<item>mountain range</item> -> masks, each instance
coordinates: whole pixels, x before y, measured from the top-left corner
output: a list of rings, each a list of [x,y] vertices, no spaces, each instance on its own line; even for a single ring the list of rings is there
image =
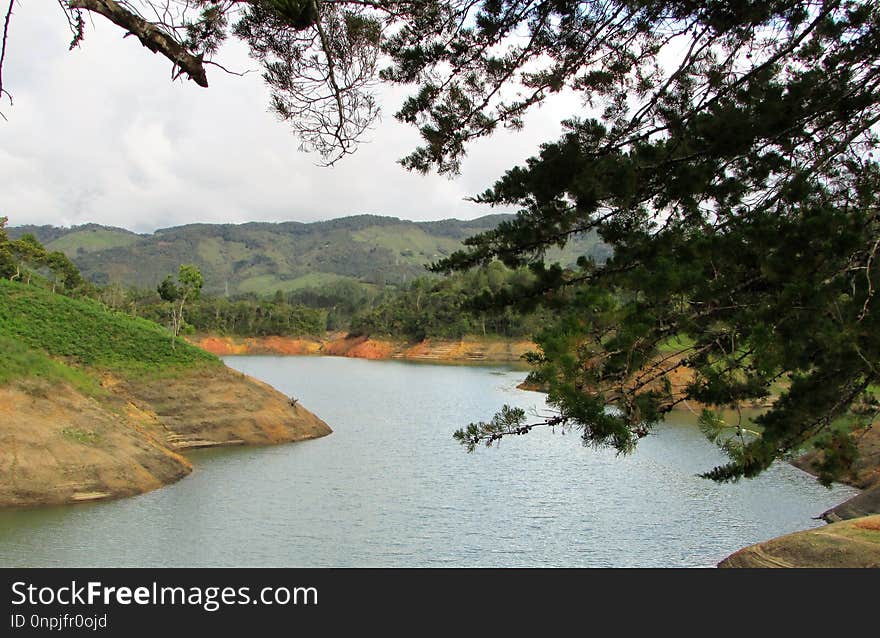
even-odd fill
[[[193,224],[161,229],[149,234],[140,234],[121,228],[91,224],[69,227],[41,226],[16,226],[8,229],[12,239],[30,232],[51,250],[60,250],[70,257],[88,280],[100,285],[115,283],[142,288],[154,288],[166,275],[175,273],[181,263],[194,263],[200,268],[205,278],[205,291],[211,294],[234,295],[248,293],[263,295],[317,287],[345,280],[380,286],[398,286],[426,274],[425,265],[442,258],[461,248],[463,239],[492,228],[512,215],[497,214],[466,221],[453,219],[439,221],[417,222],[375,215],[360,215],[309,223],[298,222],[226,224]],[[584,254],[600,259],[608,256],[608,249],[594,234],[575,238],[562,250],[556,250],[548,257],[570,265]]]

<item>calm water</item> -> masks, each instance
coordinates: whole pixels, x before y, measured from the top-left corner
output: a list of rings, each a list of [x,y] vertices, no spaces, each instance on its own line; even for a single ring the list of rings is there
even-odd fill
[[[338,358],[228,357],[226,363],[295,396],[334,427],[334,434],[318,440],[259,449],[238,448],[194,454],[195,472],[183,481],[152,493],[118,501],[48,509],[0,512],[0,566],[709,566],[744,545],[819,524],[810,518],[856,493],[843,485],[827,490],[801,471],[781,463],[757,480],[720,486],[694,476],[724,459],[702,436],[687,414],[678,415],[641,443],[636,453],[625,458],[581,446],[577,437],[543,430],[502,442],[501,449],[480,449],[470,456],[450,437],[454,427],[491,415],[502,403],[541,409],[542,395],[515,389],[526,373],[502,368],[423,365]]]

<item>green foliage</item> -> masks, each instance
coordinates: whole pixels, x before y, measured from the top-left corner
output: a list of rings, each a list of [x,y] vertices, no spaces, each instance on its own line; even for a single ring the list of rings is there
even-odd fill
[[[157,291],[163,300],[169,302],[192,300],[198,299],[203,285],[203,278],[201,273],[196,266],[189,264],[185,264],[180,266],[178,270],[177,281],[170,275],[166,276],[158,286]]]
[[[29,347],[20,341],[4,336],[0,336],[0,385],[37,379],[54,384],[68,384],[87,396],[102,396],[104,392],[97,381],[84,371],[65,364],[50,357],[42,351]]]
[[[16,273],[10,278],[15,279],[23,279],[29,282],[33,272],[44,265],[46,257],[46,250],[33,234],[25,234],[16,240],[8,242],[8,248],[11,253],[16,264]]]
[[[477,444],[482,441],[488,447],[501,439],[504,435],[513,434],[523,434],[529,431],[529,427],[525,425],[526,415],[523,409],[505,405],[489,422],[470,423],[467,427],[454,432],[453,438],[467,447],[469,452],[473,452]]]
[[[178,273],[178,278],[181,296],[193,300],[198,299],[202,289],[204,282],[203,276],[197,267],[191,264],[185,264],[180,266]]]
[[[573,90],[592,111],[572,115],[560,140],[546,144],[523,166],[512,169],[476,201],[520,208],[517,216],[466,241],[466,249],[438,262],[437,271],[462,270],[499,261],[512,270],[528,266],[534,279],[517,293],[527,307],[538,302],[555,316],[536,336],[542,351],[531,359],[563,421],[582,428],[584,442],[629,451],[657,418],[676,404],[668,375],[686,365],[697,373],[685,396],[715,407],[764,397],[780,378],[791,382],[773,408],[758,420],[762,435],[731,450],[731,462],[708,473],[719,481],[755,476],[772,463],[826,432],[880,379],[880,328],[876,303],[880,264],[880,168],[874,158],[880,114],[880,8],[875,0],[731,2],[513,0],[315,3],[267,0],[253,3],[201,4],[189,48],[196,61],[227,33],[223,17],[234,10],[240,19],[231,29],[263,65],[274,111],[293,125],[305,148],[318,150],[330,163],[350,152],[379,113],[370,90],[381,52],[391,64],[379,74],[383,80],[416,86],[396,117],[419,128],[424,144],[401,161],[412,170],[456,173],[469,143],[502,127],[519,128],[527,111],[555,93]],[[300,225],[278,225],[271,233],[239,228],[262,248],[255,254],[243,239],[229,249],[242,255],[205,279],[220,293],[228,282],[275,274],[297,277],[311,271],[332,272],[382,286],[412,281],[411,272],[390,269],[411,256],[334,239],[321,244]],[[108,254],[82,256],[91,278],[154,287],[162,274],[181,263],[196,263],[204,227],[193,226],[139,245],[111,266],[87,268],[88,264],[111,264]],[[550,252],[595,230],[612,256],[606,261],[583,257],[573,269]],[[838,471],[851,461],[850,445],[838,436],[830,469]],[[510,290],[478,295],[481,304],[520,305]],[[35,258],[22,243],[19,264]]]
[[[62,435],[67,438],[82,444],[90,445],[99,441],[100,435],[91,431],[87,431],[76,428],[64,428],[62,431]]]
[[[12,280],[22,280],[29,284],[34,276],[39,281],[43,280],[43,273],[47,273],[51,278],[53,291],[60,285],[61,289],[70,292],[82,286],[84,282],[76,266],[62,253],[58,251],[49,252],[33,233],[22,233],[17,239],[11,240],[5,228],[7,220],[4,216],[0,221],[0,277]]]
[[[834,480],[844,475],[853,465],[858,458],[858,450],[854,437],[850,431],[833,431],[828,437],[820,438],[815,444],[816,449],[822,452],[820,458],[816,465],[820,482],[827,486],[831,485]]]
[[[184,264],[179,266],[176,282],[169,274],[157,287],[157,291],[161,299],[169,303],[170,309],[172,338],[171,343],[173,349],[176,343],[176,338],[184,327],[184,309],[187,302],[197,300],[200,296],[204,281],[201,273],[197,267],[191,264]]]
[[[488,309],[480,304],[484,296],[515,295],[517,290],[527,286],[533,278],[528,270],[510,271],[498,261],[481,268],[438,281],[421,277],[404,289],[377,301],[372,308],[360,312],[351,319],[350,332],[357,334],[369,334],[408,338],[417,341],[428,337],[457,339],[467,335],[498,335],[506,337],[524,337],[539,327],[543,320],[541,313],[525,313],[509,307],[501,310]]]
[[[0,280],[0,338],[5,339],[3,351],[8,353],[8,344],[13,341],[30,350],[57,358],[71,365],[108,370],[121,373],[163,373],[200,365],[219,365],[219,359],[178,339],[173,350],[169,341],[168,332],[150,321],[107,310],[97,302],[86,299],[71,299],[36,287]],[[21,364],[16,369],[21,370],[28,366]]]
[[[284,22],[297,30],[303,30],[313,25],[317,19],[318,15],[317,3],[316,0],[266,0],[268,5],[279,15]]]
[[[8,235],[6,230],[6,226],[8,221],[8,217],[0,217],[0,278],[11,278],[16,272],[16,260],[11,248]]]
[[[84,282],[79,271],[76,267],[65,254],[59,251],[52,251],[47,254],[45,258],[45,264],[52,274],[55,285],[60,284],[63,289],[74,289],[80,287]]]
[[[483,443],[487,448],[499,444],[502,438],[507,436],[528,434],[533,428],[540,426],[549,426],[555,429],[558,425],[564,435],[569,426],[563,418],[558,416],[543,419],[538,422],[530,424],[526,423],[526,414],[523,409],[504,405],[499,412],[495,414],[489,422],[476,422],[458,430],[453,433],[453,438],[465,447],[469,453],[473,452],[478,444]]]
[[[186,318],[186,326],[197,332],[244,336],[322,336],[327,328],[326,312],[287,302],[282,295],[271,299],[243,299],[231,300],[215,297],[204,297],[189,305]],[[138,315],[157,322],[162,322],[167,315],[167,306],[156,299],[141,296],[135,304],[135,310]]]
[[[174,302],[181,298],[181,291],[175,282],[172,276],[168,274],[162,281],[157,288],[157,292],[162,300],[168,302]]]
[[[704,474],[720,482],[753,476],[816,440],[826,453],[822,481],[841,474],[854,461],[850,433],[835,428],[880,376],[880,321],[875,292],[880,284],[880,167],[874,158],[880,114],[880,8],[872,2],[805,4],[786,1],[759,3],[537,3],[526,27],[512,10],[525,2],[482,3],[475,26],[452,45],[433,49],[405,28],[397,40],[398,79],[415,78],[439,62],[475,68],[474,90],[456,102],[454,81],[404,105],[407,121],[420,122],[428,144],[405,160],[414,169],[455,170],[466,140],[485,133],[524,104],[497,106],[495,113],[467,119],[479,98],[540,52],[546,69],[529,75],[538,90],[570,86],[608,107],[593,119],[571,118],[561,139],[544,145],[524,166],[511,169],[476,200],[494,205],[519,206],[518,216],[466,241],[466,249],[438,262],[436,271],[459,271],[500,260],[510,268],[530,266],[536,278],[521,298],[539,300],[555,317],[535,337],[542,351],[533,358],[533,378],[548,385],[548,399],[565,422],[580,428],[584,442],[629,451],[651,423],[679,403],[669,376],[686,367],[696,374],[683,397],[714,407],[735,407],[767,396],[781,378],[788,382],[774,406],[755,420],[754,434],[704,418],[703,427],[728,452],[731,462]],[[548,258],[548,249],[593,229],[613,252],[604,264],[586,259],[571,269]],[[542,43],[513,57],[519,43],[470,59],[469,52],[509,31],[512,19]],[[676,50],[664,51],[670,27],[681,26]],[[493,295],[500,308],[515,302],[508,295]],[[656,62],[666,52],[676,60],[671,66]]]
[[[208,295],[187,304],[186,319],[180,330],[242,336],[320,336],[329,330],[345,330],[358,334],[368,334],[420,340],[426,337],[459,338],[465,335],[524,337],[542,325],[543,319],[540,313],[520,311],[512,308],[499,312],[482,307],[470,296],[475,292],[500,294],[504,291],[513,296],[533,279],[529,270],[511,271],[498,262],[485,268],[443,279],[422,277],[399,289],[390,287],[380,288],[346,279],[332,281],[324,286],[300,288],[286,294],[278,289],[272,297],[240,295],[230,299]],[[168,276],[155,292],[124,288],[115,284],[95,291],[96,298],[111,307],[161,323],[168,319],[168,301],[179,300],[179,286]]]
[[[123,229],[110,228],[91,224],[65,229],[67,232],[59,237],[52,239],[42,236],[44,227],[39,227],[36,231],[37,236],[45,243],[47,249],[60,251],[74,259],[78,254],[129,246],[138,242],[139,236]]]
[[[756,429],[746,427],[743,423],[742,413],[739,413],[735,424],[728,423],[719,412],[703,408],[698,421],[698,426],[707,439],[716,444],[735,462],[743,463],[748,453],[748,444],[753,442],[761,436],[760,432]],[[702,475],[708,478],[715,478],[711,471]]]
[[[703,409],[698,420],[698,425],[702,433],[712,442],[716,442],[729,427],[719,413],[708,409]]]

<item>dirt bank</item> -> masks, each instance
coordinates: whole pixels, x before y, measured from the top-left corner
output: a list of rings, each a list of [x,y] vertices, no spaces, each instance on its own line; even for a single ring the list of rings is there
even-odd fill
[[[151,411],[162,425],[166,445],[176,450],[229,445],[259,445],[298,441],[323,436],[331,432],[327,424],[297,403],[291,405],[289,399],[270,386],[244,374],[224,367],[219,370],[212,369],[175,379],[171,383],[163,379],[125,384],[125,392],[133,397],[139,408]]]
[[[816,568],[880,568],[880,516],[871,516],[841,522],[784,536],[750,546],[738,551],[719,563],[718,567],[789,568],[795,567]]]
[[[416,343],[360,336],[351,337],[343,333],[333,333],[322,339],[283,337],[260,337],[246,338],[200,335],[189,338],[192,343],[218,356],[241,354],[316,355],[342,356],[369,359],[396,359],[422,361],[507,363],[520,361],[523,354],[536,348],[532,342],[525,340],[510,340],[495,338],[466,337],[460,340],[447,340],[429,339]]]
[[[54,505],[135,495],[175,482],[193,470],[191,464],[180,452],[197,447],[288,442],[322,436],[332,432],[326,424],[300,405],[291,406],[287,397],[260,382],[226,368],[215,367],[163,379],[122,381],[106,376],[101,394],[87,397],[70,387],[33,380],[0,387],[0,466],[4,480],[0,481],[0,506]]]
[[[828,510],[821,515],[821,518],[830,523],[878,514],[880,514],[880,484],[877,484],[846,501]]]
[[[846,476],[842,477],[841,481],[863,490],[860,494],[823,513],[821,517],[828,522],[833,522],[872,515],[880,513],[880,423],[874,423],[872,427],[856,436],[857,446],[859,455],[850,473]],[[820,451],[811,451],[793,460],[793,464],[803,470],[815,475],[818,473],[817,466],[822,457]]]
[[[869,429],[856,435],[856,439],[859,455],[850,474],[840,480],[861,489],[867,489],[874,486],[880,486],[880,423],[876,423]],[[817,451],[812,451],[799,457],[793,461],[794,465],[812,474],[817,474],[816,465],[821,459],[821,453]]]
[[[0,387],[0,466],[4,480],[0,482],[0,506],[57,504],[124,496],[148,491],[180,479],[191,471],[191,465],[186,459],[165,446],[153,426],[136,411],[128,412],[118,399],[109,404],[81,395],[69,387],[45,386],[37,382],[21,387]]]

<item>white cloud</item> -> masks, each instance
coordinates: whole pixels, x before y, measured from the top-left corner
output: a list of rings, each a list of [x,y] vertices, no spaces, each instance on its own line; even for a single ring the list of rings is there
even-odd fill
[[[1,108],[9,121],[0,123],[0,214],[9,215],[11,224],[42,223],[61,225],[95,222],[145,231],[192,222],[311,221],[361,213],[391,215],[409,219],[472,218],[495,211],[463,200],[485,189],[508,168],[536,152],[538,143],[558,136],[560,120],[570,115],[574,99],[560,99],[530,114],[524,132],[501,132],[472,146],[458,179],[409,173],[395,162],[418,145],[418,132],[394,120],[393,114],[407,90],[397,87],[382,89],[383,119],[355,155],[330,168],[315,166],[320,158],[298,151],[299,143],[288,127],[267,112],[267,92],[257,72],[239,78],[211,68],[207,91],[185,81],[170,82],[170,65],[99,17],[87,22],[87,36],[80,48],[68,53],[69,36],[63,16],[52,1],[21,3],[14,14],[3,80],[15,98],[14,106]],[[223,63],[236,69],[256,68],[239,42],[224,48]]]

